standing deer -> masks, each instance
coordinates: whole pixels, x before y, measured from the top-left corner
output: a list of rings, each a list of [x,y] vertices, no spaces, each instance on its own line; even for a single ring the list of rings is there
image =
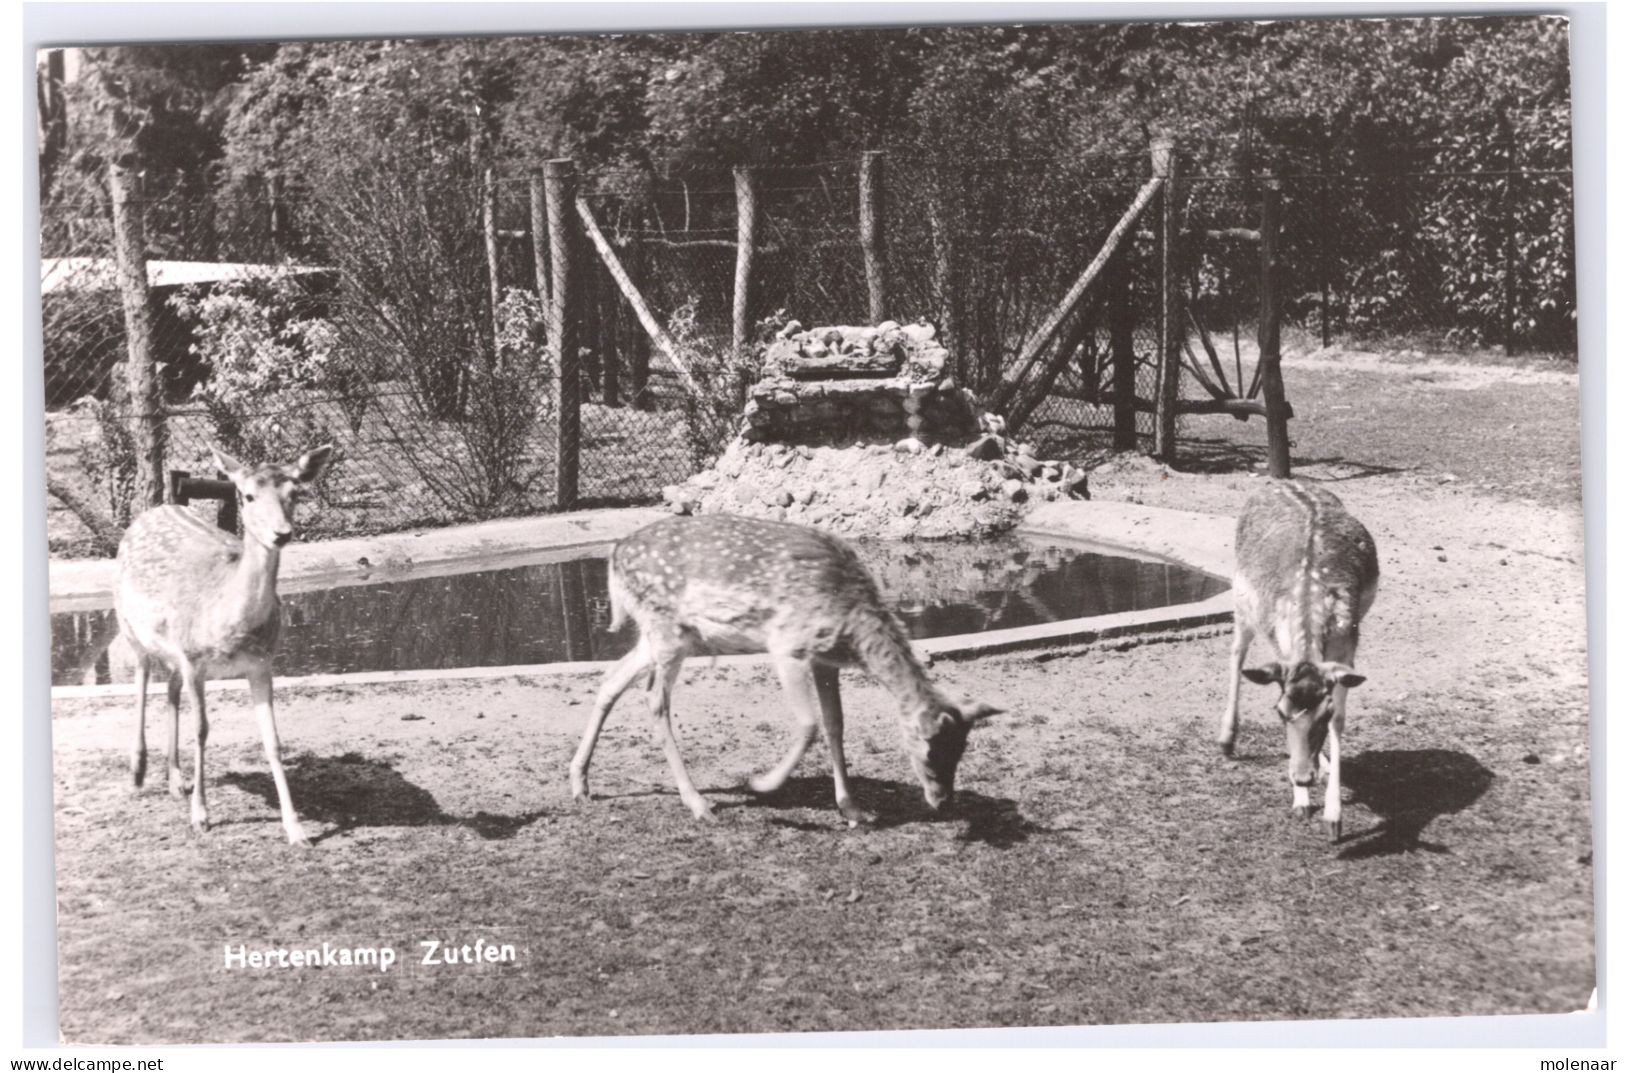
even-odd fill
[[[251,469],[216,448],[213,457],[241,494],[244,540],[219,530],[179,506],[159,506],[140,515],[125,534],[118,551],[115,604],[120,627],[136,653],[137,732],[130,760],[135,787],[143,785],[146,771],[145,729],[148,681],[154,659],[168,668],[168,770],[170,795],[179,797],[184,791],[178,752],[179,703],[183,685],[191,696],[195,715],[196,740],[190,822],[200,833],[209,827],[203,763],[208,727],[204,688],[207,678],[246,677],[278,796],[283,827],[291,845],[310,846],[290,798],[274,719],[271,666],[279,631],[279,600],[276,589],[281,548],[292,539],[294,506],[304,487],[318,478],[331,458],[332,446],[321,446],[288,465],[267,464]]]
[[[1348,691],[1366,680],[1353,670],[1361,622],[1376,597],[1379,573],[1375,541],[1332,492],[1302,481],[1276,481],[1249,499],[1238,522],[1235,544],[1237,566],[1233,581],[1235,625],[1227,706],[1221,720],[1219,744],[1226,757],[1234,752],[1241,676],[1257,684],[1277,684],[1282,692],[1275,708],[1286,729],[1294,816],[1307,817],[1319,756],[1324,745],[1327,762],[1327,783],[1322,817],[1333,840],[1341,838],[1341,750]],[[1280,660],[1255,668],[1242,669],[1249,645],[1258,632],[1269,639]]]
[[[576,800],[589,799],[587,774],[596,740],[614,703],[633,681],[647,674],[649,705],[682,801],[699,819],[713,819],[712,809],[688,777],[671,724],[670,693],[686,656],[769,653],[799,725],[789,750],[778,764],[749,781],[753,791],[766,795],[780,788],[823,726],[832,764],[837,808],[852,826],[869,821],[851,797],[843,749],[843,714],[837,678],[841,667],[864,666],[900,701],[903,742],[929,805],[934,811],[953,799],[955,773],[972,726],[998,710],[981,703],[957,704],[930,683],[898,620],[882,605],[875,581],[850,547],[837,538],[804,526],[725,515],[666,518],[618,542],[610,559],[609,590],[615,630],[630,616],[641,632],[637,646],[607,672],[583,738],[571,764],[571,789]]]

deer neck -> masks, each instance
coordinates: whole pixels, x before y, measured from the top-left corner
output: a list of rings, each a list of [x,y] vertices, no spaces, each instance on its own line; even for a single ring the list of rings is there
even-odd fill
[[[242,554],[234,570],[228,578],[222,596],[222,604],[231,620],[245,624],[258,624],[274,613],[277,605],[277,582],[280,559],[280,549],[269,547],[248,536],[243,542]]]
[[[896,698],[906,719],[923,720],[943,706],[942,698],[929,680],[901,628],[890,616],[882,614],[874,616],[857,631],[856,646],[867,668]]]

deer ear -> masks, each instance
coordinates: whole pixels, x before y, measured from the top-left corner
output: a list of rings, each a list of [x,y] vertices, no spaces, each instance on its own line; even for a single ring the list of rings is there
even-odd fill
[[[1256,668],[1244,668],[1241,673],[1250,681],[1256,684],[1263,685],[1274,683],[1280,683],[1283,679],[1283,670],[1280,662],[1272,662]]]
[[[996,715],[1002,714],[1003,710],[987,703],[978,701],[961,707],[959,711],[959,718],[961,722],[973,726],[982,721]]]
[[[302,483],[310,483],[318,479],[329,463],[334,449],[330,443],[314,449],[304,454],[294,463],[295,477]]]
[[[218,447],[211,444],[210,451],[218,468],[230,478],[235,478],[246,470],[241,462]]]
[[[1354,688],[1366,682],[1366,676],[1356,673],[1352,668],[1340,663],[1332,663],[1323,666],[1323,673],[1336,684],[1348,688]]]

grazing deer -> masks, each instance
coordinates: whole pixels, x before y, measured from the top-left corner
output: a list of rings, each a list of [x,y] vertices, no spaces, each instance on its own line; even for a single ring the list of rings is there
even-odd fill
[[[571,764],[571,789],[577,801],[589,798],[587,774],[596,740],[614,703],[633,681],[647,674],[649,706],[682,800],[698,819],[713,819],[712,809],[691,782],[680,756],[670,717],[671,691],[686,656],[769,653],[799,726],[788,752],[774,767],[749,781],[755,793],[770,793],[781,787],[822,726],[831,758],[837,807],[852,826],[868,821],[851,797],[843,749],[843,715],[838,680],[840,667],[865,666],[900,701],[903,742],[930,807],[936,810],[953,799],[955,773],[972,726],[998,710],[981,703],[957,704],[930,683],[898,620],[883,606],[873,578],[846,542],[806,526],[725,515],[666,518],[618,542],[610,559],[609,590],[615,630],[630,616],[641,632],[637,646],[608,671],[583,738]]]
[[[196,740],[190,822],[200,833],[208,828],[203,757],[208,731],[204,689],[206,678],[246,677],[278,796],[284,830],[291,845],[310,846],[289,796],[273,713],[271,665],[279,632],[279,600],[276,589],[281,548],[292,539],[294,505],[304,486],[318,479],[330,459],[332,446],[321,446],[288,465],[267,464],[251,469],[216,448],[213,457],[241,494],[244,540],[221,531],[179,506],[159,506],[139,515],[122,539],[118,553],[115,604],[120,627],[136,653],[137,732],[130,760],[135,787],[141,787],[146,773],[145,727],[148,683],[153,660],[168,668],[168,770],[170,795],[180,797],[184,790],[178,754],[179,703],[183,685],[191,696],[195,714]]]
[[[1327,762],[1327,785],[1322,816],[1334,840],[1341,838],[1341,750],[1348,691],[1366,680],[1353,670],[1361,621],[1374,601],[1380,576],[1374,539],[1331,491],[1300,481],[1276,481],[1249,499],[1239,520],[1235,540],[1236,571],[1234,577],[1235,625],[1227,706],[1223,714],[1218,744],[1227,757],[1234,752],[1241,676],[1257,684],[1277,684],[1282,692],[1276,708],[1286,730],[1294,816],[1307,817],[1318,760],[1324,745]],[[1261,632],[1272,644],[1280,660],[1257,668],[1242,669],[1250,642]]]

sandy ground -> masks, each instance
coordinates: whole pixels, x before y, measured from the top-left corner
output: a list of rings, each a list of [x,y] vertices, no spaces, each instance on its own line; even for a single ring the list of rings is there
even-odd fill
[[[623,700],[597,751],[593,806],[572,806],[565,773],[597,684],[586,676],[280,691],[294,796],[318,845],[302,854],[283,846],[253,720],[237,691],[214,699],[209,784],[216,829],[200,839],[187,829],[185,806],[154,786],[132,795],[123,761],[132,720],[127,699],[62,700],[55,705],[62,1032],[72,1041],[235,1040],[767,1031],[1561,1012],[1583,1007],[1594,982],[1585,585],[1578,480],[1575,380],[1530,385],[1475,369],[1476,386],[1418,386],[1414,366],[1304,370],[1293,380],[1302,475],[1328,480],[1377,537],[1384,578],[1358,661],[1371,679],[1352,696],[1343,843],[1289,818],[1283,742],[1262,689],[1246,698],[1238,760],[1225,761],[1214,746],[1228,638],[1224,629],[937,665],[946,686],[1008,709],[972,738],[953,815],[929,817],[897,744],[894,704],[867,676],[847,676],[848,754],[876,827],[848,831],[835,813],[821,745],[780,795],[756,800],[740,784],[778,757],[790,726],[769,671],[690,665],[674,701],[690,770],[720,808],[717,825],[696,825],[679,804],[635,693]],[[1327,450],[1317,437],[1384,390],[1424,408],[1447,390],[1471,418],[1531,389],[1550,393],[1545,428],[1531,431],[1556,477],[1521,476],[1509,493],[1489,493],[1494,462],[1469,434],[1442,434],[1424,460],[1403,466],[1365,464],[1388,440]],[[1095,496],[1231,515],[1258,482],[1241,462],[1178,474],[1141,460],[1095,474]],[[221,969],[225,946],[306,944],[392,942],[409,961],[399,972]],[[420,940],[512,942],[517,963],[459,968],[415,964]]]

